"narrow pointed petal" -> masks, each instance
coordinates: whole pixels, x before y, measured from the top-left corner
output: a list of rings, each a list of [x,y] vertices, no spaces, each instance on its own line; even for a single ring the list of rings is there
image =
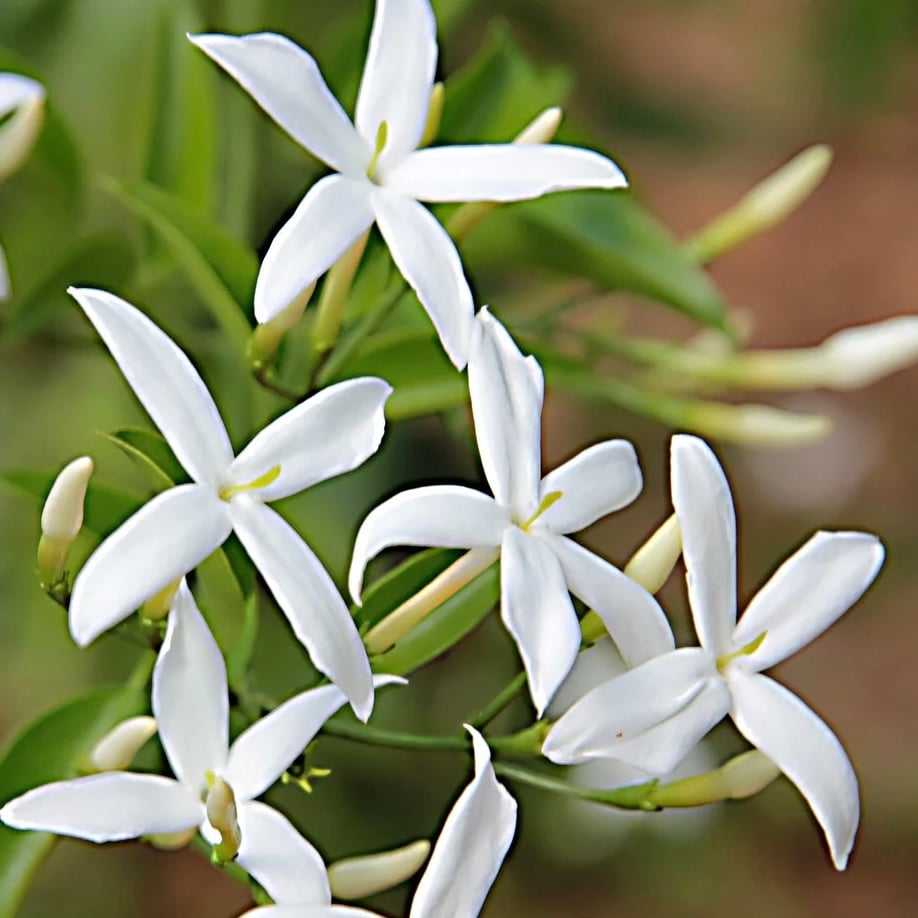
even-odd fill
[[[364,173],[372,155],[372,148],[363,141],[328,88],[313,57],[286,37],[273,33],[260,33],[243,36],[234,36],[214,34],[189,36],[190,40],[238,82],[273,120],[304,148],[337,171],[357,175]]]
[[[124,523],[97,548],[80,571],[75,581],[69,609],[70,631],[77,644],[84,647],[106,630],[126,617],[146,600],[187,573],[223,543],[231,531],[228,509],[211,488],[200,485],[181,485],[159,494]]]
[[[375,147],[380,124],[386,122],[387,141],[378,164],[381,171],[389,164],[395,164],[418,146],[426,122],[437,61],[436,24],[429,0],[377,0],[376,11],[356,106],[355,124],[368,146]]]
[[[427,209],[412,199],[377,188],[373,195],[373,205],[377,223],[396,265],[417,296],[436,329],[443,347],[452,363],[460,370],[466,366],[474,311],[472,295],[455,245],[443,227]]]
[[[331,896],[324,862],[316,850],[280,812],[264,804],[250,801],[241,803],[238,808],[238,818],[241,837],[241,846],[236,860],[267,892],[273,900],[305,906],[330,906]]]
[[[243,484],[256,479],[275,467],[279,468],[279,475],[271,484],[258,490],[259,500],[273,501],[299,492],[313,485],[356,468],[377,451],[385,430],[384,406],[392,388],[382,379],[368,377],[344,381],[326,388],[284,414],[257,434],[235,460],[228,475],[229,482]]]
[[[462,486],[430,486],[408,490],[396,495],[378,506],[366,517],[357,534],[348,579],[349,590],[354,601],[359,603],[362,591],[363,577],[367,563],[384,549],[393,546],[405,546],[457,548],[498,547],[509,521],[506,511],[487,495]]]
[[[296,637],[305,647],[313,664],[344,692],[358,717],[366,722],[373,708],[373,685],[367,654],[349,611],[331,578],[314,553],[293,528],[271,509],[244,494],[231,501],[231,514],[235,532],[258,569],[289,622]]]
[[[766,670],[803,647],[829,627],[855,603],[874,580],[883,563],[885,551],[878,538],[868,533],[819,531],[785,562],[752,600],[736,627],[732,642],[738,647],[746,646],[767,631],[765,638],[746,663],[756,670]]]
[[[233,744],[223,775],[234,790],[238,801],[257,798],[274,783],[309,744],[327,720],[347,702],[345,695],[334,685],[325,685],[296,695],[259,720],[239,736]],[[373,681],[375,688],[395,683],[404,684],[405,680],[394,676],[376,676]]]
[[[196,482],[216,486],[233,459],[232,448],[222,420],[210,394],[199,374],[183,351],[157,326],[140,311],[119,297],[103,291],[84,288],[69,288],[69,292],[81,307],[106,345],[138,399],[168,442],[180,463]]]
[[[527,674],[530,693],[539,718],[570,670],[576,658],[582,637],[561,567],[551,548],[540,538],[525,533],[516,527],[509,527],[505,532],[501,552],[501,618],[516,643]]]
[[[451,146],[429,148],[412,153],[386,178],[387,186],[404,195],[429,203],[487,201],[508,202],[536,198],[553,192],[589,188],[612,189],[626,187],[627,181],[619,168],[605,157],[592,151],[552,144],[503,144],[497,145]]]
[[[766,676],[732,670],[729,677],[729,686],[733,696],[732,718],[740,732],[778,766],[802,794],[825,834],[834,865],[839,870],[845,869],[854,841],[860,813],[857,779],[850,760],[835,735],[811,709],[785,688]]]
[[[409,918],[439,918],[443,916],[478,916],[515,835],[518,804],[498,780],[490,763],[490,752],[486,742],[474,728],[467,727],[473,741],[475,761],[475,776],[459,797],[446,819],[412,902]]]
[[[736,617],[736,524],[734,506],[728,482],[715,455],[704,441],[694,436],[675,435],[671,443],[671,479],[672,497],[681,533],[688,592],[696,631],[701,645],[717,657],[728,651]]]
[[[371,226],[374,218],[370,202],[373,185],[367,180],[330,174],[312,185],[294,213],[275,236],[263,260],[256,283],[254,298],[255,317],[259,323],[267,322],[286,308],[323,273]]]
[[[268,905],[255,908],[243,913],[239,918],[381,918],[380,914],[352,906],[334,905],[321,906],[279,905]]]
[[[718,676],[709,678],[698,694],[681,710],[671,717],[639,734],[632,739],[618,743],[614,748],[614,758],[653,776],[664,777],[675,771],[709,731],[727,715],[731,705],[730,693],[723,679]]]
[[[541,483],[540,499],[553,492],[559,492],[564,496],[546,510],[539,520],[539,525],[555,532],[564,533],[578,532],[599,519],[632,503],[640,494],[643,483],[640,467],[633,445],[626,440],[612,440],[597,444],[583,451],[545,476]]]
[[[203,807],[179,782],[155,775],[110,772],[40,786],[9,802],[0,811],[0,821],[13,828],[49,832],[99,843],[128,840],[151,834],[179,832],[197,826],[203,817]]]
[[[598,757],[617,757],[616,748],[626,742],[630,741],[682,711],[701,693],[712,678],[719,679],[714,658],[701,648],[684,648],[657,657],[606,682],[584,695],[552,727],[542,747],[542,754],[557,764],[571,764]]]
[[[635,581],[607,561],[566,537],[546,533],[541,536],[559,559],[569,590],[594,610],[599,615],[628,666],[632,667],[672,650],[675,644],[671,628],[664,612],[654,597]]]
[[[46,92],[43,86],[35,80],[16,73],[2,73],[0,77],[0,151],[0,181],[4,181],[21,167],[31,152],[44,124]],[[0,299],[3,292],[0,284]]]
[[[175,776],[194,794],[200,796],[206,785],[206,772],[220,772],[226,762],[229,734],[228,690],[226,668],[220,651],[184,580],[179,587],[169,617],[165,639],[154,669],[152,684],[152,711],[158,725],[160,740]]]
[[[498,503],[510,509],[517,522],[523,523],[537,511],[540,499],[539,482],[541,475],[541,419],[544,391],[544,380],[541,368],[533,356],[524,357],[503,325],[486,309],[482,309],[475,319],[469,355],[468,380],[477,441],[484,473]]]

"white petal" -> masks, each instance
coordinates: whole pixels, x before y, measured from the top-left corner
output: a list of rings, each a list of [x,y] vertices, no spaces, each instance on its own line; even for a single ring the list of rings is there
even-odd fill
[[[277,480],[257,491],[258,499],[272,501],[299,492],[310,486],[358,467],[377,451],[385,430],[384,406],[392,388],[382,379],[367,377],[344,381],[326,388],[281,416],[257,434],[235,460],[228,475],[230,483],[242,484],[255,480],[276,466],[281,470]]]
[[[752,600],[736,627],[732,642],[740,648],[757,639],[765,631],[767,635],[755,652],[748,656],[747,666],[764,671],[794,653],[824,631],[855,603],[874,580],[884,560],[884,548],[877,537],[867,533],[822,531],[817,533],[781,566]]]
[[[0,169],[0,181],[4,180],[20,168],[32,150],[44,124],[45,104],[45,89],[41,84],[20,74],[5,73],[0,75]],[[0,299],[3,298],[2,278],[0,280]]]
[[[276,902],[300,905],[326,906],[330,904],[331,896],[324,862],[316,850],[280,812],[264,804],[256,802],[243,802],[238,805],[238,818],[241,837],[241,844],[237,861],[268,893]]]
[[[592,151],[552,144],[501,144],[497,145],[452,146],[430,148],[411,153],[386,179],[387,187],[413,198],[429,202],[517,201],[535,198],[557,191],[591,188],[611,189],[625,187],[627,181],[619,168],[605,157]]]
[[[239,37],[219,34],[188,36],[191,40],[239,83],[274,121],[308,151],[338,171],[358,175],[365,172],[372,154],[327,86],[313,57],[285,37],[274,33],[259,33]]]
[[[228,692],[226,668],[220,651],[184,580],[178,590],[169,617],[166,636],[154,669],[152,684],[152,711],[158,725],[161,742],[174,775],[198,797],[206,786],[206,772],[220,772],[227,758],[229,721]]]
[[[366,721],[373,708],[373,686],[367,654],[348,609],[327,571],[303,539],[274,511],[245,494],[231,501],[231,514],[235,532],[260,572],[298,639],[307,650],[313,664],[344,692],[358,717]]]
[[[688,592],[693,618],[700,643],[715,656],[722,656],[729,648],[730,636],[736,620],[736,526],[734,506],[728,482],[716,457],[704,441],[694,436],[675,435],[671,443],[671,477],[672,497],[681,533]]]
[[[45,91],[42,85],[33,79],[17,73],[0,73],[0,119],[25,103],[44,98]]]
[[[0,302],[4,302],[9,298],[11,291],[10,277],[5,255],[2,246],[0,246]]]
[[[490,762],[490,752],[484,739],[473,728],[467,728],[472,736],[475,760],[475,776],[460,796],[447,817],[411,906],[410,918],[440,918],[444,916],[478,916],[515,834],[517,815],[517,804],[509,793],[497,780]]]
[[[211,488],[201,485],[181,485],[157,495],[102,542],[80,571],[75,581],[69,609],[70,631],[77,644],[84,647],[101,633],[123,619],[146,600],[187,573],[225,541],[231,530],[227,504],[219,499]]]
[[[371,191],[374,186],[368,180],[331,175],[321,179],[310,188],[294,213],[274,237],[261,265],[254,294],[254,308],[257,322],[267,322],[290,305],[310,285],[322,274],[372,225],[374,217],[371,205]]]
[[[355,124],[369,147],[375,147],[380,124],[385,121],[387,140],[378,164],[381,169],[398,162],[418,146],[426,122],[437,61],[436,22],[428,0],[377,0],[376,11],[356,106]]]
[[[859,801],[857,779],[850,761],[837,738],[821,719],[798,698],[782,686],[765,676],[737,671],[730,674],[729,684],[733,697],[732,717],[741,733],[779,767],[795,785],[807,802],[826,837],[836,869],[844,870],[853,845],[859,819]]]
[[[437,220],[426,208],[409,198],[377,188],[372,198],[377,223],[396,265],[417,296],[430,318],[451,361],[460,370],[466,366],[474,310],[472,296],[455,244]]]
[[[640,468],[633,445],[626,440],[612,440],[597,444],[583,451],[545,476],[541,482],[540,499],[553,492],[560,492],[563,496],[540,516],[537,524],[555,532],[568,533],[578,532],[599,519],[632,503],[641,492],[643,482]]]
[[[14,828],[48,832],[85,839],[97,843],[127,840],[150,834],[179,832],[197,826],[203,817],[203,806],[178,782],[161,776],[118,772],[110,772],[41,786],[9,802],[0,811],[0,821]]]
[[[656,599],[641,586],[613,565],[566,537],[545,533],[539,536],[549,545],[559,560],[570,592],[582,600],[598,614],[615,642],[627,665],[632,667],[672,650],[675,645],[673,634],[665,614]]]
[[[271,786],[310,743],[327,720],[348,701],[343,693],[334,685],[325,685],[301,693],[291,698],[262,718],[241,734],[232,745],[223,775],[234,791],[238,800],[248,800],[259,796]],[[392,676],[376,676],[373,681],[376,688],[393,683],[404,683],[405,680]]]
[[[373,509],[363,522],[357,534],[348,579],[349,590],[355,602],[360,602],[364,573],[367,563],[385,548],[398,545],[455,548],[496,547],[500,545],[504,530],[510,523],[506,511],[487,495],[462,486],[428,486],[409,490],[398,494]]]
[[[701,648],[682,648],[655,658],[608,681],[584,695],[552,727],[542,747],[542,755],[559,764],[570,764],[602,756],[616,757],[615,748],[666,720],[683,709],[700,694],[712,678],[718,678],[715,660]]]
[[[69,288],[70,292],[95,327],[139,400],[167,441],[181,464],[195,482],[216,486],[233,459],[233,453],[226,430],[211,396],[200,376],[186,355],[165,333],[140,311],[117,296],[100,290]]]
[[[239,918],[381,918],[380,914],[351,906],[333,905],[326,906],[271,905],[257,907],[242,914]]]
[[[516,527],[509,527],[505,532],[501,552],[501,618],[516,643],[528,676],[530,694],[539,718],[570,670],[576,658],[582,637],[560,565],[552,550],[542,539],[525,533]]]
[[[533,356],[524,357],[503,325],[485,308],[478,313],[473,327],[469,352],[468,380],[478,448],[486,478],[498,503],[510,509],[516,521],[522,525],[539,509],[539,482],[541,475],[541,418],[544,390],[544,381],[541,368]]]
[[[564,682],[555,695],[546,713],[549,719],[556,720],[575,703],[593,689],[626,672],[628,668],[610,637],[602,637],[591,646],[579,652],[574,665]]]

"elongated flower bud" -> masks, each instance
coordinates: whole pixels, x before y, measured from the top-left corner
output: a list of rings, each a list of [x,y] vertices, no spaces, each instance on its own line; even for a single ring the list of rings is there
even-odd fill
[[[432,88],[427,118],[418,147],[422,148],[427,146],[435,140],[440,128],[445,98],[445,90],[443,82],[436,82]]]
[[[276,354],[284,335],[298,324],[311,298],[316,286],[314,281],[306,288],[285,308],[267,322],[258,325],[253,331],[248,343],[247,354],[250,365],[256,372],[270,364]]]
[[[122,721],[104,736],[95,746],[89,756],[89,768],[96,772],[125,770],[130,767],[141,748],[158,731],[155,719],[150,716],[137,716]]]
[[[672,514],[637,551],[625,567],[624,572],[651,593],[655,593],[660,590],[672,571],[681,554],[681,535],[676,515]]]
[[[328,877],[333,897],[342,900],[358,900],[393,887],[407,880],[417,872],[427,859],[431,846],[428,840],[419,840],[397,849],[370,855],[345,859],[332,864],[328,869]]]
[[[687,778],[659,785],[652,790],[651,797],[655,804],[662,807],[695,807],[732,799],[742,799],[752,796],[767,787],[781,773],[776,765],[759,751],[754,749],[736,756],[717,769]]]
[[[720,770],[725,781],[725,789],[730,799],[743,799],[758,793],[774,781],[781,773],[779,768],[759,750],[752,749],[737,756],[725,763]]]
[[[729,442],[763,446],[787,446],[813,442],[825,436],[831,428],[831,420],[826,416],[801,414],[764,405],[749,404],[743,405],[733,405],[714,402],[697,402],[687,405],[679,425],[703,436]]]
[[[85,456],[74,460],[62,469],[52,485],[41,514],[41,537],[39,542],[37,563],[41,582],[45,589],[52,589],[61,582],[70,547],[82,528],[85,497],[94,466],[91,457]]]

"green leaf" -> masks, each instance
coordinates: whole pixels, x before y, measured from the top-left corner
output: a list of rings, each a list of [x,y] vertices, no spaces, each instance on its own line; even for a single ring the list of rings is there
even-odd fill
[[[165,440],[159,433],[141,428],[121,428],[113,433],[103,435],[108,440],[113,443],[140,466],[149,477],[153,486],[158,490],[163,490],[172,486],[187,477]]]
[[[238,577],[225,551],[218,549],[198,565],[195,572],[195,597],[224,655],[228,656],[243,638],[247,622],[247,603]],[[249,566],[243,573],[248,579],[253,580]]]
[[[101,483],[91,481],[88,487],[84,510],[84,528],[101,537],[114,530],[143,505],[143,498],[124,490]],[[52,472],[20,469],[8,469],[0,473],[0,482],[30,497],[42,506],[59,471]]]
[[[36,786],[78,776],[81,763],[97,741],[121,720],[146,712],[148,701],[146,693],[136,688],[119,687],[102,689],[69,702],[36,720],[15,739],[0,761],[0,802],[5,802]],[[56,837],[47,833],[21,832],[0,825],[0,918],[9,918],[14,915],[36,871],[53,846]]]
[[[352,612],[361,630],[366,630],[380,621],[405,601],[414,595],[462,555],[462,551],[445,549],[429,549],[415,554],[374,582],[365,592],[362,606],[352,608]]]
[[[468,396],[466,379],[457,372],[446,356],[434,332],[427,326],[419,328],[398,328],[372,336],[354,358],[348,362],[335,378],[340,379],[368,375],[380,376],[392,385],[394,390],[386,405],[386,416],[391,421],[431,414],[466,403]]]
[[[545,108],[560,104],[568,93],[573,80],[566,70],[555,68],[537,68],[531,65],[515,41],[506,23],[498,22],[492,25],[485,43],[471,61],[446,81],[444,110],[438,138],[446,143],[475,141],[480,143],[509,141]]]
[[[406,675],[443,653],[474,629],[498,603],[500,593],[499,564],[494,564],[430,613],[423,621],[410,631],[391,649],[370,659],[374,672]]]
[[[471,264],[498,266],[506,262],[543,267],[564,275],[587,278],[607,289],[632,292],[656,300],[708,326],[731,333],[727,307],[707,273],[692,260],[667,230],[626,191],[583,191],[560,194],[495,210],[481,230],[471,235],[464,249]]]
[[[228,680],[230,687],[238,692],[240,687],[244,686],[247,674],[254,652],[258,634],[259,614],[258,592],[253,592],[245,603],[242,627],[235,642],[226,657]]]
[[[257,256],[252,250],[176,196],[151,184],[142,182],[125,184],[106,179],[105,187],[136,215],[149,224],[170,251],[218,325],[242,354],[252,329],[246,316],[258,270]]]

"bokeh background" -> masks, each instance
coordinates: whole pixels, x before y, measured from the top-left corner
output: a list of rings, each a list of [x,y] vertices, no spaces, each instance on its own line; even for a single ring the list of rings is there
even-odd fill
[[[729,303],[749,316],[754,347],[812,344],[839,328],[916,310],[918,278],[918,13],[910,0],[467,0],[440,3],[441,72],[446,76],[474,53],[498,15],[535,62],[571,72],[568,116],[627,168],[637,194],[679,236],[697,229],[796,151],[815,141],[831,142],[837,159],[825,184],[786,224],[717,261],[711,273]],[[860,775],[865,814],[849,872],[833,872],[820,836],[800,798],[781,780],[755,799],[684,818],[579,814],[540,792],[519,791],[521,818],[515,850],[486,907],[492,916],[913,915],[918,816],[918,681],[914,668],[918,489],[914,411],[918,370],[909,370],[861,392],[787,396],[775,404],[834,415],[836,431],[817,446],[784,449],[720,448],[740,505],[742,595],[749,596],[783,556],[817,528],[856,527],[881,533],[890,553],[887,567],[866,600],[842,623],[779,669],[780,678],[814,705],[843,738]],[[149,175],[147,150],[158,129],[149,106],[159,54],[183,68],[191,56],[180,40],[163,40],[163,29],[283,30],[311,50],[341,86],[362,60],[364,47],[342,44],[353,22],[365,33],[371,9],[366,0],[123,3],[119,0],[6,0],[0,8],[0,48],[47,83],[53,110],[73,132],[84,170],[126,179]],[[0,340],[0,467],[56,467],[77,454],[91,452],[106,479],[137,484],[136,471],[97,433],[146,422],[114,367],[75,313],[59,303],[37,334],[7,333]],[[432,835],[465,778],[468,763],[451,755],[380,751],[330,738],[321,742],[319,760],[335,771],[309,798],[290,786],[274,793],[329,859]],[[6,490],[1,493],[0,740],[9,739],[38,714],[90,687],[124,678],[132,652],[106,639],[82,653],[71,645],[63,616],[33,581],[36,506]],[[22,916],[223,916],[244,910],[248,894],[192,852],[165,854],[137,845],[98,847],[65,841],[57,847],[23,906]],[[455,449],[447,424],[437,417],[396,426],[383,453],[359,474],[289,501],[285,510],[340,576],[354,528],[371,503],[408,480],[477,477],[471,456]],[[304,186],[300,153],[214,73],[221,104],[217,125],[199,125],[203,144],[211,127],[227,155],[210,203],[225,225],[259,247]],[[0,190],[0,229],[17,285],[25,287],[66,250],[78,222],[112,238],[144,238],[135,221],[93,185],[79,208],[46,162],[38,159]],[[638,504],[587,532],[586,541],[621,562],[667,512],[666,430],[653,423],[549,393],[544,449],[547,468],[594,439],[624,434],[637,442],[648,484]],[[419,672],[405,693],[380,700],[380,722],[433,730],[451,728],[515,672],[514,649],[495,621],[489,621],[446,659]],[[66,282],[111,283],[143,302],[200,360],[232,427],[240,392],[228,398],[215,334],[167,258],[145,265],[141,277],[104,246]],[[273,613],[266,613],[255,663],[267,691],[296,688],[303,661]],[[632,327],[645,333],[683,335],[687,326],[667,312],[635,305]],[[684,595],[675,575],[663,593],[676,625],[685,634]],[[718,759],[740,746],[728,729],[712,738],[710,754]],[[401,914],[405,890],[375,899],[375,907]],[[517,709],[503,723],[521,723]]]

